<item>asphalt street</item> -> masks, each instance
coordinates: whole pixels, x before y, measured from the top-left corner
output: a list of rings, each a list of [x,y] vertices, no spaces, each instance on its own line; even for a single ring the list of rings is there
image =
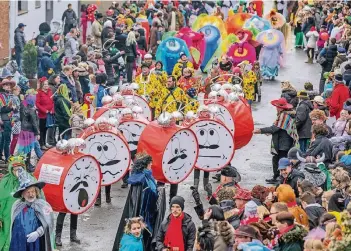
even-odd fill
[[[86,213],[79,216],[78,227],[78,236],[82,241],[81,245],[71,244],[69,240],[69,217],[66,217],[62,240],[64,246],[59,250],[66,251],[84,251],[111,250],[114,242],[115,236],[128,192],[128,189],[121,189],[121,183],[117,183],[112,186],[112,202],[110,205],[103,202],[101,207],[93,207]],[[313,83],[314,87],[318,89],[319,78],[321,70],[320,66],[316,64],[311,65],[304,63],[306,56],[305,52],[300,50],[298,51],[292,50],[287,52],[284,67],[280,70],[279,75],[275,81],[264,81],[262,88],[262,101],[259,103],[254,103],[252,109],[255,123],[255,127],[259,128],[271,125],[275,118],[276,111],[269,101],[280,97],[280,82],[288,80],[299,90],[303,88],[304,82],[309,81]],[[265,185],[265,179],[271,177],[272,173],[271,164],[270,143],[271,137],[264,135],[254,135],[250,143],[242,149],[236,151],[232,164],[237,168],[242,177],[242,181],[240,185],[245,188],[251,188],[257,184]],[[180,184],[178,194],[184,197],[186,201],[185,211],[191,215],[196,223],[200,223],[193,209],[194,205],[190,188],[193,182],[193,175],[190,175],[184,182]],[[201,182],[199,188],[203,201],[205,201],[205,194]],[[218,184],[214,183],[212,185],[214,191]],[[104,199],[104,188],[103,193]]]

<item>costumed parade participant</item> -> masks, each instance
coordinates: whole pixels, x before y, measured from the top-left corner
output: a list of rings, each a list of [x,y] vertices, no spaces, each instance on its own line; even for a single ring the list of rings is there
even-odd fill
[[[123,235],[126,223],[126,219],[142,216],[145,224],[145,230],[143,234],[143,243],[145,247],[145,250],[151,250],[151,246],[156,235],[159,229],[158,229],[165,213],[165,193],[163,188],[158,191],[155,179],[153,178],[151,169],[152,161],[152,156],[145,154],[137,154],[131,173],[128,179],[128,183],[131,185],[127,199],[118,228],[114,244],[113,250],[120,250],[120,246],[122,235]]]
[[[167,75],[166,71],[164,71],[163,67],[163,63],[161,61],[157,61],[155,64],[155,66],[150,72],[151,74],[156,76],[156,78],[159,82],[162,85],[160,86],[165,86],[165,84],[167,80]]]
[[[53,211],[50,205],[44,200],[39,198],[41,189],[46,185],[42,182],[34,182],[27,177],[21,177],[24,179],[20,179],[20,184],[19,189],[15,192],[13,196],[19,199],[12,205],[11,224],[12,227],[11,232],[11,241],[9,250],[13,251],[17,250],[30,251],[34,250],[43,251],[49,251],[54,250],[53,235],[54,220]]]
[[[219,63],[219,71],[220,75],[228,74],[232,74],[233,72],[232,73],[233,68],[233,64],[230,60],[226,55],[223,55],[220,62]],[[229,81],[228,80],[230,77],[230,75],[226,75],[228,76],[222,76],[225,81]]]
[[[177,86],[181,88],[184,92],[187,92],[189,88],[194,88],[197,90],[199,89],[200,85],[199,81],[197,77],[194,77],[194,70],[191,68],[183,68],[182,72],[182,76],[180,78],[177,83]]]
[[[194,69],[192,62],[189,61],[186,54],[183,52],[180,53],[180,58],[176,64],[174,66],[172,73],[172,75],[176,77],[177,81],[182,75],[182,72],[184,68],[190,68]]]
[[[256,100],[256,94],[255,90],[257,85],[257,79],[256,75],[252,69],[252,65],[248,62],[247,61],[243,61],[240,65],[241,69],[243,81],[242,85],[245,98],[248,102],[251,105],[254,100]]]

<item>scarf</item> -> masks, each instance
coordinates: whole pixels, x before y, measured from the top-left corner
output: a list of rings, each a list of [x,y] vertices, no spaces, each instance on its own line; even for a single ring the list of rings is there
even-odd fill
[[[66,85],[64,84],[63,84],[58,87],[57,94],[60,95],[69,102],[70,102],[68,89]],[[67,114],[71,117],[72,113],[70,109],[66,104],[64,100],[62,100],[63,105],[65,110]]]
[[[174,217],[171,213],[170,217],[171,219],[167,230],[165,235],[164,244],[167,248],[171,249],[175,247],[179,247],[179,251],[185,251],[184,248],[184,242],[182,228],[182,222],[184,218],[184,213],[182,213],[178,218]]]
[[[288,134],[293,140],[295,145],[298,144],[298,137],[295,120],[291,115],[285,112],[281,112],[274,123],[274,125],[280,128],[281,129],[285,130]],[[271,150],[272,153],[277,154],[272,141]]]

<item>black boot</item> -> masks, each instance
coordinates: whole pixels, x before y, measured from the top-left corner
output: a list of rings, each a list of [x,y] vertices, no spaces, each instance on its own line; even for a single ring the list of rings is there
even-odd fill
[[[106,203],[111,203],[111,195],[110,197],[111,186],[110,185],[105,187],[106,199]]]
[[[261,95],[258,95],[258,102],[261,102]]]
[[[81,241],[77,238],[76,231],[75,229],[71,229],[70,232],[70,241],[78,244],[81,244]]]
[[[95,203],[95,206],[101,206],[101,188],[98,195],[98,196]]]
[[[61,235],[61,233],[58,234],[57,232],[56,235],[55,240],[56,246],[62,246]]]

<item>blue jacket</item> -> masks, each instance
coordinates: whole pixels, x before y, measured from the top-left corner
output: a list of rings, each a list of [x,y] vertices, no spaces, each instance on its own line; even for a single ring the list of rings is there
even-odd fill
[[[105,92],[105,87],[101,85],[99,85],[97,94],[96,95],[96,107],[101,107],[103,106],[102,102],[102,98],[104,97],[106,93]]]
[[[61,73],[60,76],[61,83],[66,85],[70,92],[70,96],[73,103],[74,101],[74,103],[78,101],[77,92],[76,93],[75,83],[73,79],[70,81],[67,76],[63,73]]]
[[[142,251],[144,250],[143,246],[142,235],[139,237],[135,237],[134,235],[130,234],[124,234],[122,238],[120,243],[120,247],[119,251]]]
[[[44,77],[48,78],[52,75],[48,73],[49,69],[55,70],[55,66],[49,54],[44,52],[40,61],[38,71],[38,77],[40,78],[46,76]]]

